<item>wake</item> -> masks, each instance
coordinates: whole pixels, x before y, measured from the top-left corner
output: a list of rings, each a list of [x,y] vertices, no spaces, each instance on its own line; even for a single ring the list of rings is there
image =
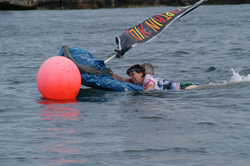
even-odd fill
[[[250,72],[248,70],[244,70],[239,73],[243,73],[242,74],[241,76],[237,71],[237,73],[233,70],[235,69],[231,69],[233,73],[233,74],[230,81],[228,82],[234,82],[232,83],[237,82],[250,82],[250,74],[249,74],[245,76],[243,76],[244,72],[246,71],[248,73]]]
[[[224,81],[221,83],[213,83],[211,82],[207,85],[201,86],[204,87],[212,87],[225,86],[237,83],[244,82],[250,82],[250,71],[249,69],[245,69],[239,72],[235,72],[233,68],[231,68],[232,72],[232,75],[230,81],[226,82],[228,81]]]

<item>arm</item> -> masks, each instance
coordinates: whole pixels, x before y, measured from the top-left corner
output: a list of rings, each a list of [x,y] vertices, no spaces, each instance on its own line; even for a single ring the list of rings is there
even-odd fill
[[[153,90],[154,90],[154,84],[150,84],[142,91],[147,92]]]
[[[120,76],[119,76],[115,74],[113,74],[112,77],[113,78],[119,81],[124,82],[129,82],[129,80]]]

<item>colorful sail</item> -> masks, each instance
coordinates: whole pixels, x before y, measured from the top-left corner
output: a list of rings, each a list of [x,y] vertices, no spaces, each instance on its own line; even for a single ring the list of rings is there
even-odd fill
[[[127,30],[121,35],[117,37],[116,38],[116,42],[118,46],[119,47],[115,50],[116,54],[116,57],[119,58],[124,55],[126,51],[127,51],[136,45],[148,42],[158,35],[172,23],[199,6],[203,3],[207,1],[208,0],[202,0],[191,6],[188,6],[180,8],[164,13],[155,15],[148,19],[144,21],[138,25]]]

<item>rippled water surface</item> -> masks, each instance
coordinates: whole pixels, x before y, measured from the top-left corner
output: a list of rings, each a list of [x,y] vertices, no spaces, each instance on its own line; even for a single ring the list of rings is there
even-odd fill
[[[81,10],[61,10],[51,11],[45,10],[23,11],[0,11],[0,118],[0,162],[4,165],[133,165],[190,165],[194,166],[203,165],[249,165],[250,159],[250,105],[249,101],[250,85],[249,71],[250,43],[250,5],[232,5],[214,6],[203,5],[193,11],[174,23],[152,42],[135,47],[126,53],[123,58],[111,61],[107,65],[117,74],[126,77],[125,70],[135,63],[151,62],[155,67],[155,73],[174,81],[189,81],[203,83],[203,87],[191,90],[152,92],[116,92],[93,89],[82,86],[76,100],[66,101],[54,101],[43,99],[37,88],[36,80],[37,71],[43,62],[52,56],[56,56],[63,45],[76,46],[88,50],[95,58],[107,60],[113,54],[116,47],[115,36],[119,35],[129,28],[156,14],[175,9],[177,7],[158,7],[119,9]]]

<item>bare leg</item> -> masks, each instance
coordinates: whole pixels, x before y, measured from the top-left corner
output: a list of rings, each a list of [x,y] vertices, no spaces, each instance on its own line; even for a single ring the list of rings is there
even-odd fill
[[[193,89],[199,87],[196,85],[191,85],[185,88],[186,89]]]

